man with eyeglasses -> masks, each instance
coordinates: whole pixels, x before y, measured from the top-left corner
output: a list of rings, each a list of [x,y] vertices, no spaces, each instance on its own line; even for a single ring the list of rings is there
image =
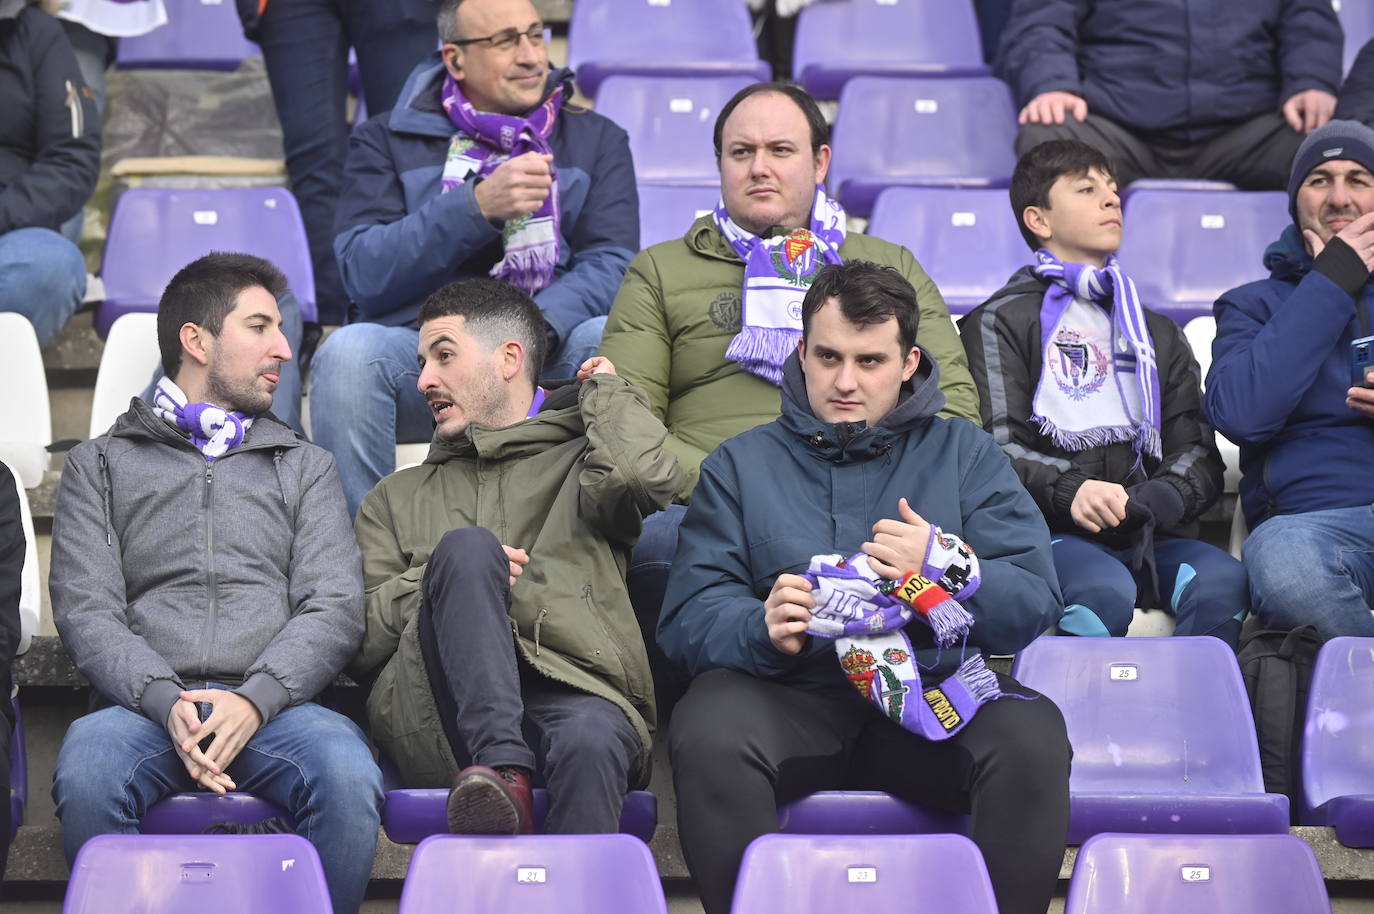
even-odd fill
[[[609,307],[629,261],[638,247],[638,201],[627,135],[614,122],[570,103],[571,71],[550,68],[541,18],[528,0],[443,0],[437,14],[442,50],[415,69],[391,114],[365,123],[354,133],[336,227],[335,249],[344,285],[355,305],[354,321],[327,339],[316,358],[310,400],[314,439],[334,454],[351,512],[379,479],[394,468],[394,442],[429,440],[434,418],[416,387],[417,311],[427,296],[450,281],[488,276],[507,281],[532,295],[545,317],[550,356],[543,377],[572,378],[581,362],[594,354]]]

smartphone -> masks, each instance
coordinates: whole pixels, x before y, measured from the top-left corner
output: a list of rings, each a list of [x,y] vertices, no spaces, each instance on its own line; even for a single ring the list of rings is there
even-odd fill
[[[1374,369],[1374,335],[1353,340],[1350,345],[1351,386],[1360,387],[1372,386],[1366,383],[1366,374],[1370,369]]]

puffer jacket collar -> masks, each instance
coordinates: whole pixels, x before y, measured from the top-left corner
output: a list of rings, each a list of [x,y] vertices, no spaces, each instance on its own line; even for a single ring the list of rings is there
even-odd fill
[[[146,438],[196,451],[188,437],[169,425],[142,399],[132,398],[129,409],[117,418],[105,438]],[[295,447],[304,442],[304,438],[283,423],[271,413],[267,412],[256,417],[243,442],[236,448],[222,456],[227,456],[245,450],[276,447]]]
[[[456,128],[441,107],[440,90],[446,72],[440,53],[436,51],[418,65],[409,76],[399,96],[402,102],[391,110],[387,124],[391,130],[401,133],[448,138],[454,134]],[[544,92],[538,104],[542,104],[560,85],[565,87],[565,100],[572,96],[573,72],[566,68],[552,68],[549,73]]]
[[[798,355],[794,352],[785,363],[782,394],[781,428],[805,440],[807,446],[818,458],[838,463],[852,463],[889,455],[896,444],[895,440],[925,424],[943,408],[946,397],[939,387],[939,368],[929,352],[919,346],[921,362],[912,378],[903,384],[897,406],[871,428],[866,422],[826,423],[816,417],[810,405]]]

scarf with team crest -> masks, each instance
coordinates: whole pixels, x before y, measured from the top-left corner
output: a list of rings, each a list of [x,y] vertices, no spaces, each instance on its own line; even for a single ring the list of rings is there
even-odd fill
[[[823,264],[842,262],[838,252],[846,236],[846,219],[843,209],[817,186],[809,227],[764,240],[740,227],[729,217],[722,199],[714,212],[715,224],[746,266],[742,298],[742,327],[728,347],[725,355],[748,371],[780,387],[783,363],[795,349],[802,330],[802,299]]]
[[[510,158],[529,152],[552,155],[548,140],[562,105],[565,88],[561,85],[525,117],[478,111],[465,96],[451,75],[445,77],[441,96],[442,106],[457,130],[450,143],[441,178],[441,195],[463,184],[474,173],[484,178]],[[556,163],[549,163],[552,180],[549,194],[540,208],[530,215],[507,221],[501,230],[505,257],[490,270],[491,277],[511,283],[533,296],[551,283],[559,257],[560,222],[559,187]]]
[[[253,421],[253,416],[238,411],[229,411],[209,403],[189,403],[186,394],[166,376],[157,382],[153,404],[154,412],[170,425],[188,434],[191,442],[203,455],[209,463],[241,443]]]
[[[1146,455],[1160,459],[1160,390],[1155,350],[1134,282],[1122,271],[1113,253],[1101,269],[1083,263],[1064,263],[1043,247],[1036,252],[1035,275],[1049,282],[1040,313],[1042,369],[1033,400],[1031,420],[1062,449],[1076,452],[1111,443],[1131,443],[1140,462]],[[1109,341],[1110,352],[1103,353],[1095,341]]]
[[[974,619],[957,601],[971,596],[981,584],[978,558],[961,539],[934,526],[922,570],[895,581],[883,579],[872,570],[863,552],[846,559],[837,554],[814,556],[804,577],[811,582],[816,603],[807,632],[820,637],[834,639],[839,662],[850,683],[891,721],[930,740],[944,740],[961,730],[984,703],[1006,696],[979,651],[967,652],[967,636]],[[903,628],[915,618],[932,628],[939,649],[959,647],[962,662],[952,675],[935,687],[924,687],[911,643]]]

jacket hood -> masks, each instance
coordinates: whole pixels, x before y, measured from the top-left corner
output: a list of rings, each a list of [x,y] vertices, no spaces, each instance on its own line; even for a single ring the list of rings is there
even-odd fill
[[[440,103],[440,87],[446,71],[439,52],[435,51],[414,68],[399,95],[400,102],[389,113],[388,127],[394,131],[420,135],[449,137],[456,131]],[[533,108],[541,104],[561,85],[567,84],[566,98],[571,96],[573,72],[566,68],[550,68],[544,93]]]
[[[1266,248],[1263,258],[1263,265],[1271,272],[1271,278],[1283,280],[1298,281],[1309,272],[1313,264],[1313,259],[1307,250],[1297,225],[1289,225],[1283,231],[1278,239]]]
[[[785,362],[783,382],[781,386],[782,408],[780,421],[785,428],[803,438],[827,460],[860,460],[886,454],[892,449],[891,438],[909,432],[926,423],[944,407],[946,398],[939,386],[939,368],[931,354],[917,344],[922,357],[913,378],[903,383],[896,406],[873,427],[862,421],[857,422],[825,423],[816,416],[809,402],[798,354],[794,352]]]
[[[489,460],[515,459],[536,454],[584,434],[585,422],[580,409],[580,383],[573,383],[548,392],[544,404],[536,415],[503,427],[491,427],[473,424],[457,439],[447,439],[434,435],[424,462],[428,464],[441,464],[451,459],[478,458]]]

